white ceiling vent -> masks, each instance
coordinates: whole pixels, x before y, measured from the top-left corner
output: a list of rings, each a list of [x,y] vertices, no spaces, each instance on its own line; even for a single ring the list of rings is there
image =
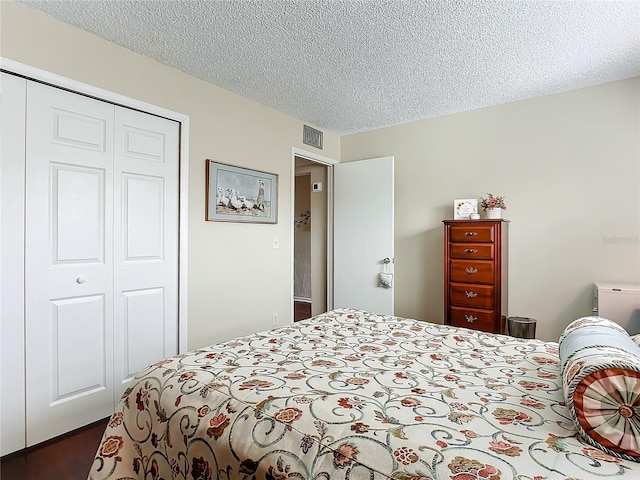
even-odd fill
[[[304,125],[303,134],[303,143],[321,149],[323,148],[323,132],[315,129],[307,125]]]

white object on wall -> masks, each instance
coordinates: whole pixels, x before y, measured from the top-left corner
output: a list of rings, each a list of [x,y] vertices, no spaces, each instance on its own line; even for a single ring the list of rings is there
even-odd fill
[[[593,312],[599,316],[609,319],[621,325],[631,335],[640,334],[640,285],[632,284],[624,284],[597,282],[594,286],[594,295]]]

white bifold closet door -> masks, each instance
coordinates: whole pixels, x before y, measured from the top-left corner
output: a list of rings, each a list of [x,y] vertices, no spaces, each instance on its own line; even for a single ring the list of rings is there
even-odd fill
[[[179,125],[175,122],[33,82],[27,82],[26,130],[25,297],[27,447],[110,415],[128,380],[139,370],[149,364],[178,352],[178,203]]]

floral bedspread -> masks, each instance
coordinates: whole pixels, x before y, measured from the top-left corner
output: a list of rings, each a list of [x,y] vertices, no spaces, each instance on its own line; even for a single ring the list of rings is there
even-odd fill
[[[132,381],[109,422],[89,474],[90,479],[139,479],[376,480],[383,479],[406,480],[447,479],[458,480],[640,478],[640,464],[610,456],[580,441],[563,401],[557,344],[520,339],[353,310],[338,310],[289,326],[241,338],[164,360],[145,369]]]

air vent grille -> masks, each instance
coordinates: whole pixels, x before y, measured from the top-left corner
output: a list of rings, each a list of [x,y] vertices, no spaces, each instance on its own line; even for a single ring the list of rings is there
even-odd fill
[[[307,125],[304,125],[303,134],[303,143],[314,147],[319,149],[323,149],[323,132],[315,129]]]

